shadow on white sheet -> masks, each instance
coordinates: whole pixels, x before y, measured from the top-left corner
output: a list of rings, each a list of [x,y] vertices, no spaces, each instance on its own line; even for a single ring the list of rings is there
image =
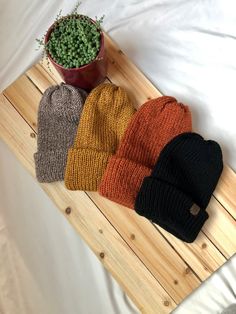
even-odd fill
[[[103,267],[100,262],[54,205],[37,183],[20,164],[4,143],[0,141],[0,269],[0,314],[7,314],[92,314],[134,314],[138,312],[118,285]]]

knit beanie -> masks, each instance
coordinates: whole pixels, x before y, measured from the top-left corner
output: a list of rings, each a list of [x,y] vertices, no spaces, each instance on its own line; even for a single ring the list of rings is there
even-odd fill
[[[116,153],[110,160],[99,188],[99,193],[103,196],[111,200],[130,208],[134,208],[134,202],[144,177],[150,174],[162,149],[172,138],[181,133],[191,131],[192,127],[191,118],[191,114],[188,107],[182,104],[177,102],[175,98],[167,96],[162,97],[148,101],[141,107],[133,117],[123,137]]]
[[[208,219],[208,215],[205,210],[210,200],[212,194],[217,184],[223,168],[222,154],[220,146],[215,142],[210,140],[206,141],[199,135],[195,133],[186,133],[178,136],[168,143],[162,151],[152,172],[151,176],[145,178],[143,182],[135,202],[135,209],[138,214],[142,215],[156,223],[177,237],[187,242],[193,242],[200,231],[204,223]],[[200,209],[196,215],[192,214],[190,210],[195,203]]]
[[[61,85],[51,86],[45,91],[39,104],[38,117],[38,135],[37,142],[38,150],[34,155],[36,171],[36,176],[39,182],[50,182],[63,180],[67,157],[68,148],[72,145],[74,139],[82,110],[83,104],[87,95],[86,92],[78,88],[62,83]]]
[[[66,169],[65,180],[66,187],[71,190],[85,190],[96,191],[101,180],[103,174],[107,166],[108,160],[115,152],[119,142],[135,110],[125,90],[113,84],[101,84],[92,90],[86,100],[74,144],[69,151]]]

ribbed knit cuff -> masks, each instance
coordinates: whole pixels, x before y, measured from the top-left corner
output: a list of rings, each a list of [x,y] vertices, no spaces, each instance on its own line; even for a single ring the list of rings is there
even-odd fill
[[[140,187],[145,176],[149,176],[152,170],[144,166],[135,162],[124,158],[120,158],[116,156],[112,156],[110,160],[99,187],[99,194],[115,202],[130,208],[134,208],[135,199],[138,193]]]
[[[39,151],[34,154],[36,173],[37,180],[40,182],[48,182],[61,181],[64,179],[64,175],[67,157],[67,152],[65,149],[61,150],[47,151]]]
[[[193,242],[196,238],[202,227],[209,216],[205,210],[200,209],[197,215],[191,214],[190,209],[194,203],[189,197],[177,188],[163,181],[150,177],[144,178],[144,180],[135,202],[135,209],[137,213],[151,220],[180,239],[189,242]]]
[[[65,174],[65,183],[66,187],[70,190],[78,190],[97,191],[100,182],[108,163],[108,160],[111,155],[110,153],[104,152],[88,149],[77,149],[71,148],[68,153],[68,157]]]

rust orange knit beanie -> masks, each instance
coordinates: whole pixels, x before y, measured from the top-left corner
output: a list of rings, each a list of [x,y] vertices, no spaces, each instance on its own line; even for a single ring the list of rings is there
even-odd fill
[[[108,166],[105,172],[99,187],[99,193],[103,196],[111,200],[130,208],[134,208],[135,199],[145,176],[149,176],[161,151],[169,141],[179,134],[186,132],[190,132],[192,129],[191,114],[188,106],[178,103],[175,98],[168,96],[163,96],[156,99],[151,100],[145,103],[137,112],[133,117],[121,141],[116,153],[109,161]]]
[[[136,112],[125,90],[113,84],[101,84],[90,92],[85,102],[73,147],[69,148],[65,176],[65,184],[68,189],[73,190],[85,190],[96,191],[107,166],[108,160],[115,152],[120,140],[124,133],[132,116]]]

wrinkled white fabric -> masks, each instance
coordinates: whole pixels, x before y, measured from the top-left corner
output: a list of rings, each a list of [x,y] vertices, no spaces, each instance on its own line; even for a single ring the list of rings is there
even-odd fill
[[[73,7],[77,1],[73,0],[68,1],[64,0],[57,1],[35,0],[10,0],[1,0],[0,3],[0,92],[11,83],[19,76],[23,73],[37,61],[41,54],[41,52],[35,50],[39,47],[35,40],[37,38],[41,38],[46,31],[49,25],[54,21],[57,14],[60,10],[60,8],[63,8],[63,12],[68,13]]]

